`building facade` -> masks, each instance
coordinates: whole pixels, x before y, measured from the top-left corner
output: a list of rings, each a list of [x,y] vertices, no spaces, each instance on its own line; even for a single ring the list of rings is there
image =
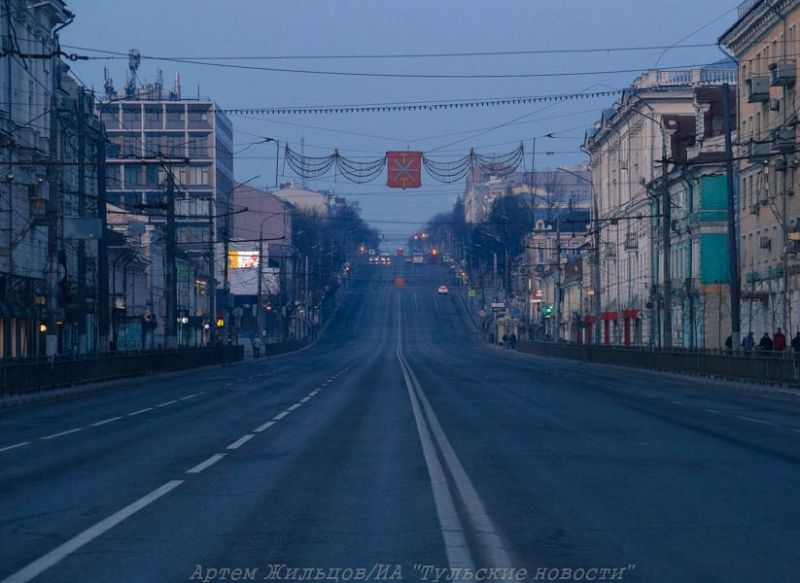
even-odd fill
[[[213,258],[216,287],[221,289],[224,278],[224,262],[219,260],[218,242],[230,237],[235,209],[232,203],[233,181],[233,131],[231,122],[213,100],[183,97],[177,75],[172,90],[166,91],[159,72],[158,81],[151,84],[140,84],[136,82],[137,54],[131,53],[131,68],[125,88],[117,92],[109,78],[106,82],[106,94],[98,109],[106,128],[110,145],[107,151],[106,168],[107,201],[129,210],[140,209],[157,222],[164,222],[167,176],[171,172],[175,186],[175,207],[178,249],[197,261],[205,261],[204,273],[209,273]],[[210,320],[216,309],[211,303],[216,294],[207,293],[201,316]]]
[[[767,331],[771,336],[779,326],[789,335],[800,329],[800,201],[795,195],[798,191],[797,122],[797,92],[796,83],[798,71],[797,45],[800,26],[800,0],[748,1],[740,4],[737,22],[721,36],[720,43],[731,51],[737,60],[741,82],[738,93],[739,133],[737,157],[741,158],[738,183],[740,228],[739,237],[742,299],[741,318],[743,335],[752,330],[757,338]]]
[[[664,297],[663,253],[665,248],[662,202],[665,188],[683,191],[681,177],[673,174],[679,166],[686,167],[691,146],[711,136],[713,127],[719,136],[718,96],[713,100],[713,115],[707,92],[715,95],[724,84],[736,85],[736,69],[732,62],[725,61],[702,69],[674,71],[658,70],[643,74],[602,117],[587,136],[583,147],[589,153],[596,203],[594,224],[600,233],[599,258],[602,342],[608,344],[648,344],[656,347],[663,343],[665,302],[672,302],[672,345],[683,345],[682,321],[683,304],[680,294],[671,293],[669,298]],[[676,272],[674,256],[681,245],[694,248],[672,225],[669,231],[672,263],[669,275],[673,290],[685,285],[686,274]],[[701,125],[708,128],[709,135],[696,133]],[[587,316],[587,323],[594,325],[595,315]]]

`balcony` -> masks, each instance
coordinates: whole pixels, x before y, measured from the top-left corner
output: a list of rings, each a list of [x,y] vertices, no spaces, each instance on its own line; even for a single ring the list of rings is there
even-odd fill
[[[784,59],[770,65],[769,69],[771,73],[771,86],[793,87],[796,82],[796,59]]]
[[[776,129],[772,133],[772,151],[780,153],[791,153],[795,151],[796,147],[796,136],[794,128],[781,127]]]
[[[768,142],[762,142],[750,141],[745,146],[745,153],[749,162],[760,162],[765,160],[770,156],[771,152],[772,144]]]
[[[770,86],[770,78],[766,76],[755,76],[746,80],[747,88],[747,97],[749,103],[764,103],[768,102],[770,98],[770,94],[769,90]]]

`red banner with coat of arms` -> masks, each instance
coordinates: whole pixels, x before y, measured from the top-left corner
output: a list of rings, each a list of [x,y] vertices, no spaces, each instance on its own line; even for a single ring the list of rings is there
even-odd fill
[[[404,189],[413,188],[420,188],[421,182],[422,152],[416,151],[391,151],[387,153],[387,186],[393,188],[400,188]]]

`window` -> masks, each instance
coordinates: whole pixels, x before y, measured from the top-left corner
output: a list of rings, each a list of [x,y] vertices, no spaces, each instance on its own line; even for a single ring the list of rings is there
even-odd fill
[[[162,111],[161,106],[145,106],[145,128],[158,129],[162,128],[163,123],[162,120]]]
[[[166,127],[169,129],[184,129],[185,125],[185,112],[183,106],[173,106],[167,105],[167,112]]]
[[[124,129],[140,129],[142,120],[141,115],[141,107],[137,105],[138,106],[123,106],[123,115],[122,120]]]
[[[210,134],[191,134],[189,141],[189,158],[210,158],[211,156],[209,145],[210,145]]]
[[[157,187],[161,184],[160,177],[161,170],[159,166],[152,164],[148,164],[145,169],[145,178],[146,186],[151,187]]]
[[[184,135],[180,134],[181,135],[171,135],[166,137],[164,145],[164,155],[171,158],[178,157],[185,157],[186,147]]]
[[[118,189],[121,187],[120,180],[120,166],[111,164],[106,166],[106,187],[109,189]]]
[[[208,107],[201,107],[203,108],[189,109],[189,128],[211,128],[209,109]]]
[[[108,129],[119,129],[120,120],[119,113],[119,107],[115,105],[110,105],[107,109],[103,110],[101,118],[103,122]]]
[[[125,188],[137,187],[142,185],[142,176],[141,167],[138,165],[126,165],[124,173],[125,184]]]
[[[123,139],[122,157],[137,157],[141,156],[141,144],[140,137],[137,133],[133,135],[125,135]]]
[[[190,184],[194,186],[205,186],[209,185],[209,167],[201,167],[195,166],[190,168]]]
[[[159,134],[147,134],[145,140],[145,157],[156,157],[161,154],[161,150],[162,136]]]

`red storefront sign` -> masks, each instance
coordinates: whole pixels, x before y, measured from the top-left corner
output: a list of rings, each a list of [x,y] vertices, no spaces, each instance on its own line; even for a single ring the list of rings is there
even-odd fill
[[[393,188],[419,188],[421,185],[422,152],[416,151],[391,151],[387,153],[387,186]]]

